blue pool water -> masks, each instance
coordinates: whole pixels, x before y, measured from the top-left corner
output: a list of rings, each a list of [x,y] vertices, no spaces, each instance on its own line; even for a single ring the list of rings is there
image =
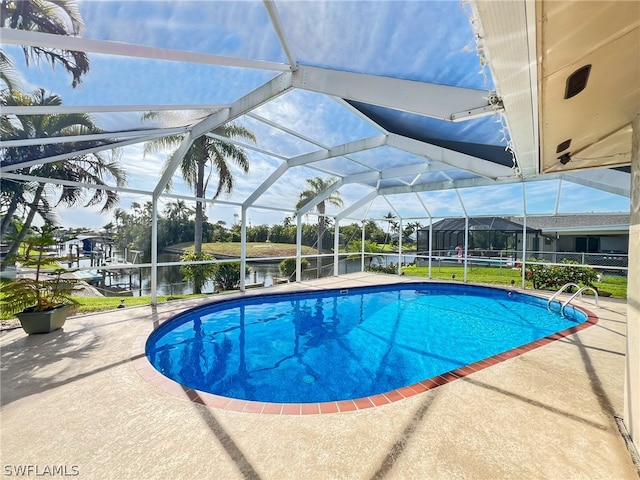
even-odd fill
[[[266,402],[293,403],[321,402],[360,398],[400,388],[512,349],[584,322],[587,317],[583,312],[570,308],[565,310],[566,317],[547,310],[545,299],[496,288],[445,284],[423,283],[287,294],[267,295],[218,302],[186,311],[160,326],[148,339],[146,349],[148,359],[161,373],[183,385],[202,391],[228,397]]]

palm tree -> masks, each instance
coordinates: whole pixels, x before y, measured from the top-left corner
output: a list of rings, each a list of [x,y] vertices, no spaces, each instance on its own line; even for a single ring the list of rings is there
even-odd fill
[[[399,225],[397,224],[399,223],[394,220],[397,218],[393,213],[389,212],[383,217],[387,220],[388,224],[387,234],[386,234],[383,247],[383,252],[386,247],[386,245],[391,233],[397,231]]]
[[[410,236],[417,231],[422,227],[422,224],[418,221],[414,222],[409,222],[404,229],[403,233],[403,237],[408,241],[410,240]]]
[[[170,221],[179,222],[185,223],[188,219],[194,212],[191,208],[189,208],[184,200],[179,199],[168,203],[165,207],[164,213]]]
[[[343,200],[338,192],[334,192],[316,205],[315,209],[318,214],[317,235],[317,247],[319,255],[323,253],[323,236],[326,229],[327,221],[325,217],[326,203],[339,207],[343,207]],[[296,209],[299,209],[314,199],[330,187],[336,181],[332,177],[325,179],[318,177],[306,179],[309,188],[300,193],[299,201],[296,205]],[[322,265],[322,257],[318,258],[318,276]]]
[[[20,76],[15,69],[11,60],[1,49],[0,51],[0,81],[4,82],[6,86],[9,90],[14,90],[19,88],[21,84]]]
[[[82,34],[84,30],[84,24],[75,0],[0,0],[0,26],[7,28],[34,31],[67,36]],[[89,72],[89,60],[86,52],[62,50],[47,47],[35,46],[22,46],[27,64],[32,60],[37,64],[43,58],[53,66],[60,63],[73,77],[72,86],[76,87],[81,81],[81,76]],[[8,65],[2,64],[3,73],[6,74],[5,69]],[[6,58],[3,52],[2,57]]]
[[[14,170],[22,174],[104,186],[93,191],[85,206],[95,205],[103,203],[102,212],[106,212],[117,204],[119,197],[117,193],[108,189],[104,179],[107,178],[115,182],[117,186],[124,186],[127,177],[117,161],[117,156],[114,151],[110,159],[98,153],[73,157],[63,160]],[[28,212],[19,233],[9,249],[8,256],[15,254],[19,245],[28,231],[37,213],[48,223],[54,223],[49,205],[49,196],[56,191],[60,192],[56,204],[74,205],[84,198],[87,189],[79,186],[57,186],[40,182],[30,182],[2,179],[2,203],[7,206],[2,224],[3,234],[18,208]],[[1,138],[6,140],[51,137],[96,133],[100,131],[87,114],[54,114],[52,115],[20,115],[0,124]],[[77,143],[69,143],[5,148],[3,164],[16,166],[23,162],[78,150]],[[62,100],[56,95],[47,95],[43,89],[37,89],[31,97],[21,93],[5,90],[0,95],[0,105],[62,105]],[[84,142],[83,145],[99,146],[100,142]]]
[[[214,171],[218,174],[218,182],[216,190],[212,198],[217,199],[222,193],[231,194],[235,185],[235,179],[228,162],[233,162],[246,174],[249,170],[249,161],[244,149],[233,144],[216,138],[205,135],[196,139],[184,156],[180,165],[181,176],[192,190],[197,198],[205,198],[208,186]],[[217,135],[228,138],[240,138],[256,142],[254,134],[245,127],[231,123],[219,127],[211,132]],[[175,151],[182,142],[182,136],[167,136],[145,144],[144,155],[154,152],[170,150]],[[197,256],[202,253],[202,247],[204,208],[202,201],[196,201],[194,243],[194,252]],[[156,112],[150,112],[144,116],[145,119],[158,117]],[[194,282],[194,293],[201,293],[201,286]],[[169,162],[173,154],[166,161]],[[171,188],[169,183],[166,188]]]

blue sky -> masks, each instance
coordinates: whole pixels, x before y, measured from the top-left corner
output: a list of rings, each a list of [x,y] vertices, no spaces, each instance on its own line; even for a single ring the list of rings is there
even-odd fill
[[[482,70],[475,47],[474,35],[465,10],[458,1],[389,2],[377,1],[283,1],[276,4],[294,55],[300,64],[380,75],[399,75],[403,78],[485,90],[493,88],[490,77]],[[287,62],[262,1],[184,2],[154,1],[89,1],[78,1],[86,27],[83,37],[274,62]],[[276,72],[90,54],[91,70],[77,89],[70,88],[70,77],[58,67],[54,71],[46,64],[26,68],[19,48],[6,47],[24,78],[26,92],[40,86],[61,96],[65,105],[188,104],[230,103],[274,77]],[[299,132],[326,148],[381,133],[330,97],[296,89],[259,108],[254,113]],[[394,199],[379,198],[355,214],[379,219],[394,207],[405,216],[425,216],[425,205],[432,216],[463,215],[460,197],[470,215],[522,214],[522,185],[485,189],[460,189],[459,196],[453,191],[408,194]],[[338,168],[346,173],[359,173],[359,161],[386,167],[420,162],[416,156],[384,147],[316,164],[328,174],[304,167],[293,168],[256,203],[276,207],[293,207],[307,177],[328,176]],[[585,212],[628,211],[630,200],[563,182],[559,211],[575,213],[576,204]],[[492,118],[456,124],[424,119],[417,125],[443,136],[481,143],[504,145],[503,134]],[[258,147],[287,158],[316,150],[320,147],[277,130],[247,115],[236,120],[256,133]],[[168,153],[143,156],[141,144],[122,149],[122,162],[129,174],[129,187],[153,189]],[[225,201],[243,201],[282,161],[262,153],[249,151],[251,170],[247,177],[237,171],[236,191]],[[527,185],[527,213],[553,213],[556,204],[557,180]],[[66,226],[100,227],[111,220],[87,209],[77,208],[60,212],[60,222]],[[122,130],[140,126],[140,113],[96,115],[95,119],[104,130]],[[240,208],[217,204],[206,211],[210,220],[232,223]],[[248,217],[252,224],[281,222],[286,213],[251,208]],[[351,185],[340,190],[346,207],[368,193],[367,188]],[[122,193],[122,208],[127,209],[131,201],[142,203],[150,199]],[[174,194],[188,194],[188,190],[177,174],[173,181]]]

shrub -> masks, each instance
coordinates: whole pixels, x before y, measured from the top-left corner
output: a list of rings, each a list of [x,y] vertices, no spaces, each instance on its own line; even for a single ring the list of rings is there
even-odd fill
[[[365,271],[379,273],[395,274],[397,273],[398,265],[396,264],[390,263],[390,264],[386,266],[376,265],[369,265],[365,267]]]
[[[185,280],[194,282],[194,292],[200,293],[202,287],[207,280],[213,277],[216,265],[214,264],[194,264],[192,265],[184,265],[180,267],[180,271],[184,279]],[[213,256],[204,252],[197,254],[190,250],[181,256],[181,261],[189,262],[190,261],[213,260]]]
[[[282,275],[290,279],[296,269],[296,258],[288,258],[283,260],[279,264],[279,270]],[[306,270],[310,265],[309,261],[305,258],[301,258],[301,269]]]
[[[229,290],[238,288],[240,283],[241,263],[239,262],[229,262],[227,263],[222,263],[214,265],[213,277],[217,288],[218,287],[222,290]],[[245,276],[249,274],[250,270],[247,266],[245,269]]]
[[[527,279],[532,281],[534,288],[539,289],[557,290],[567,283],[571,282],[580,285],[592,286],[597,278],[597,273],[593,268],[572,266],[578,263],[564,259],[561,265],[555,265],[549,266],[536,263],[536,259],[531,259],[529,264],[527,262],[525,275]]]

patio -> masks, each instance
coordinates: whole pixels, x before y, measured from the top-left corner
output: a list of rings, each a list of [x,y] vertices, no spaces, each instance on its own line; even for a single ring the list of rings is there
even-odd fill
[[[131,363],[133,346],[157,324],[185,308],[220,298],[216,296],[197,300],[171,302],[152,307],[138,307],[70,318],[62,331],[28,338],[20,329],[2,332],[0,339],[2,362],[2,460],[5,476],[21,466],[32,466],[31,475],[56,467],[84,479],[208,478],[227,479],[251,479],[494,478],[583,478],[636,479],[638,473],[614,419],[622,415],[625,353],[626,302],[600,298],[600,309],[589,300],[582,304],[600,318],[597,325],[431,390],[379,407],[342,413],[307,415],[276,415],[247,413],[209,407],[170,395],[145,381]],[[292,289],[339,287],[419,280],[405,277],[360,273],[308,282],[270,287],[268,291]],[[253,291],[233,295],[254,295],[261,292]]]

